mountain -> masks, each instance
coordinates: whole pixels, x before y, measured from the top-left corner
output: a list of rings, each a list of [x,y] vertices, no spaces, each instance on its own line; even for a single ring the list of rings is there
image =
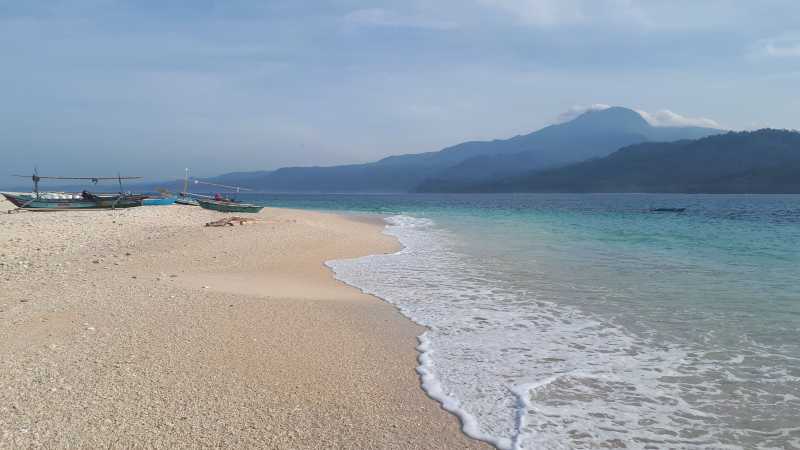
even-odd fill
[[[753,132],[732,132],[696,140],[685,140],[667,143],[643,143],[623,148],[603,158],[581,162],[558,168],[532,172],[525,175],[456,189],[461,192],[647,192],[674,193],[800,193],[800,133],[794,131],[765,129]]]
[[[470,158],[439,172],[419,185],[416,190],[440,190],[445,187],[473,185],[481,181],[503,178],[533,170],[555,167],[589,159],[603,157],[620,148],[636,143],[670,141],[682,139],[694,139],[720,133],[721,130],[696,127],[653,127],[636,112],[626,108],[614,107],[603,110],[586,112],[570,122],[550,126],[533,133],[503,141],[502,150]]]
[[[555,167],[591,158],[603,157],[620,148],[635,143],[681,139],[691,139],[720,133],[720,130],[694,127],[654,127],[633,110],[619,107],[587,112],[569,122],[546,127],[538,131],[504,140],[466,142],[435,152],[391,156],[373,163],[327,167],[290,167],[267,172],[243,172],[223,175],[210,181],[225,184],[236,184],[269,191],[356,192],[406,192],[417,189],[421,185],[464,185],[524,173],[531,170]]]

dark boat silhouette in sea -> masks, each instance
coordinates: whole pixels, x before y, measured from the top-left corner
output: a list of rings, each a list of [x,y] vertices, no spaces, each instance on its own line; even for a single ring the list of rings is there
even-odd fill
[[[678,213],[686,211],[686,208],[654,208],[649,211],[651,212],[673,212]]]

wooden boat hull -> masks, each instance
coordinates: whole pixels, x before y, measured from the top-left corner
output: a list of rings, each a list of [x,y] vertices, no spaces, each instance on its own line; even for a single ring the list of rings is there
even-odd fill
[[[187,197],[180,197],[175,200],[176,205],[177,204],[189,206],[199,206],[199,203],[194,199]]]
[[[33,209],[61,210],[70,209],[86,209],[99,208],[97,202],[80,198],[81,199],[57,199],[37,198],[31,195],[15,195],[3,193],[2,195],[18,208]]]
[[[259,213],[264,207],[251,204],[217,201],[213,200],[198,200],[199,205],[203,208],[216,211],[225,212],[252,213]]]
[[[142,205],[142,199],[146,197],[142,195],[134,195],[99,193],[92,193],[85,191],[82,194],[84,199],[96,202],[98,207],[102,209],[107,209],[126,208],[140,206]]]
[[[15,195],[3,193],[2,195],[18,208],[40,211],[67,210],[102,209],[123,208],[140,206],[140,202],[131,200],[114,198],[100,199],[75,198],[71,199],[59,199],[37,198],[31,195]]]
[[[147,206],[154,206],[171,205],[176,202],[176,198],[172,197],[165,198],[146,198],[142,200],[142,205]]]
[[[105,209],[126,208],[142,206],[142,201],[140,200],[125,198],[120,199],[106,199],[97,201],[98,207]]]

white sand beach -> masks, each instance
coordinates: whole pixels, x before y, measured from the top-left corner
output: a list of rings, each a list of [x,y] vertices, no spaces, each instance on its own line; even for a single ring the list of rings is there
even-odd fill
[[[108,211],[0,214],[0,448],[199,447],[251,448],[487,448],[461,434],[458,421],[420,390],[415,347],[421,330],[387,304],[335,280],[323,261],[397,250],[398,242],[381,233],[381,225],[332,214],[265,208],[256,224],[211,229],[202,225],[225,215],[194,207],[170,206]]]

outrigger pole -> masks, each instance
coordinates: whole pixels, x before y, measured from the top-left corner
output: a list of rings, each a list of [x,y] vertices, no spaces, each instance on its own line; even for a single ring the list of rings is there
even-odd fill
[[[88,180],[95,184],[102,180],[118,180],[120,185],[120,190],[122,190],[122,180],[141,179],[144,177],[131,176],[122,177],[119,173],[117,177],[71,177],[49,176],[38,176],[38,168],[34,168],[34,173],[30,177],[34,185],[34,190],[36,198],[39,198],[39,181],[44,179],[61,180]],[[18,175],[12,175],[14,176],[24,178],[28,178],[28,176]]]
[[[203,181],[199,180],[194,180],[195,185],[196,184],[201,184],[230,189],[234,190],[238,193],[241,191],[252,191],[252,189],[245,188],[237,186],[231,186],[213,183]]]
[[[188,190],[189,176],[190,170],[189,168],[185,168],[185,175],[183,189],[182,195],[187,196],[188,194]]]

